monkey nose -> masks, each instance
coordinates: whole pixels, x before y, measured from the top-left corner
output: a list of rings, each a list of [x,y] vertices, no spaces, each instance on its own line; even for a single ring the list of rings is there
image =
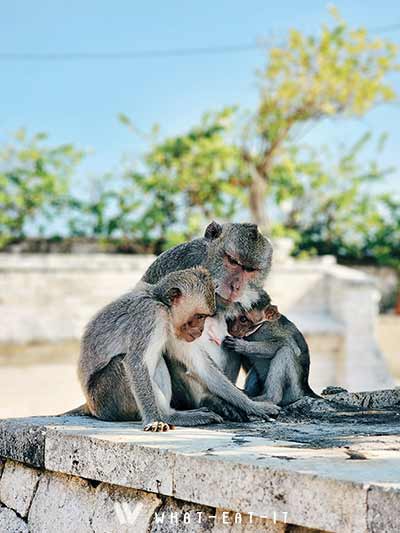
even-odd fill
[[[240,289],[241,285],[239,281],[236,281],[232,282],[230,287],[232,292],[238,292]]]

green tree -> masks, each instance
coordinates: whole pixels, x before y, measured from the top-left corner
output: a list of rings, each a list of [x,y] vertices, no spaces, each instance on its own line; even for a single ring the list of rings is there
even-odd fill
[[[205,114],[199,125],[182,135],[170,138],[158,143],[154,142],[152,147],[144,159],[144,171],[128,171],[132,186],[132,195],[141,198],[142,207],[139,217],[134,227],[144,241],[155,240],[157,251],[195,236],[204,222],[214,217],[227,220],[232,217],[243,200],[242,186],[246,176],[238,148],[231,143],[227,142],[234,110],[226,107],[222,112]]]
[[[250,179],[248,187],[249,205],[254,221],[264,228],[268,226],[265,198],[271,191],[271,184],[279,179],[290,180],[296,163],[292,158],[292,149],[300,130],[309,124],[318,122],[327,117],[357,117],[363,115],[374,106],[393,100],[395,95],[387,76],[397,68],[397,47],[391,43],[378,38],[371,38],[365,29],[351,29],[333,9],[334,24],[330,27],[323,25],[319,37],[307,36],[296,30],[291,30],[286,44],[270,49],[265,68],[259,72],[260,99],[257,111],[246,128],[242,150],[242,156],[249,166]]]
[[[68,144],[53,147],[46,145],[47,135],[39,133],[29,137],[23,129],[18,132],[12,142],[0,149],[0,248],[12,240],[20,240],[25,237],[27,228],[36,224],[40,216],[41,222],[51,220],[58,214],[57,210],[63,202],[64,196],[68,190],[69,177],[83,156],[82,152],[77,151],[73,146]]]
[[[282,189],[282,183],[270,185],[273,192],[272,199],[281,195],[280,221],[274,225],[274,234],[293,237],[296,245],[295,254],[319,255],[332,254],[336,256],[343,262],[365,261],[388,264],[396,233],[384,244],[383,238],[389,238],[389,227],[393,232],[396,212],[394,199],[392,204],[388,203],[389,195],[380,193],[381,187],[377,187],[393,169],[389,168],[381,168],[377,162],[384,145],[385,135],[377,141],[375,153],[371,144],[371,133],[366,133],[352,147],[339,146],[336,154],[327,148],[300,148],[292,149],[291,159],[295,162],[293,176]]]
[[[130,237],[131,221],[139,205],[134,200],[134,194],[130,186],[124,178],[108,173],[97,177],[89,182],[89,193],[84,197],[78,197],[72,194],[66,199],[68,214],[67,220],[70,236],[94,238],[108,240],[113,238]]]

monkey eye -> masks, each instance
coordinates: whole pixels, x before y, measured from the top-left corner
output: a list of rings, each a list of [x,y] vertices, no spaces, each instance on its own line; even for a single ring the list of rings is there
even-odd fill
[[[227,258],[229,263],[232,265],[239,265],[238,261],[236,261],[233,257],[226,253],[227,254],[225,254]]]
[[[197,319],[203,319],[207,317],[207,315],[203,314],[197,314],[195,315]]]
[[[246,272],[251,273],[256,271],[257,269],[251,267],[247,267],[243,266],[243,270]]]
[[[242,323],[246,323],[248,321],[246,317],[243,315],[241,317],[240,315],[239,321]]]

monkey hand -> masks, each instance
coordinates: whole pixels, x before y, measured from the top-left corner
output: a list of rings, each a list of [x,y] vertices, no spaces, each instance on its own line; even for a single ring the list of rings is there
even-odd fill
[[[228,336],[226,336],[222,344],[223,348],[236,353],[245,353],[248,347],[249,342],[239,338]]]
[[[155,421],[148,423],[144,424],[144,428],[143,426],[144,431],[159,432],[164,432],[169,430],[170,429],[174,429],[174,426],[164,422],[160,421]]]

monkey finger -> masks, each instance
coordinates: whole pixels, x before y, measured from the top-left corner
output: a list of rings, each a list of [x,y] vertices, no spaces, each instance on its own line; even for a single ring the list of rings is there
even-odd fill
[[[154,421],[144,426],[144,431],[159,432],[168,431],[170,428],[169,424],[166,423],[161,421]]]
[[[232,337],[226,337],[223,342],[223,346],[227,348],[228,349],[234,349],[236,346],[236,339],[235,339]]]

